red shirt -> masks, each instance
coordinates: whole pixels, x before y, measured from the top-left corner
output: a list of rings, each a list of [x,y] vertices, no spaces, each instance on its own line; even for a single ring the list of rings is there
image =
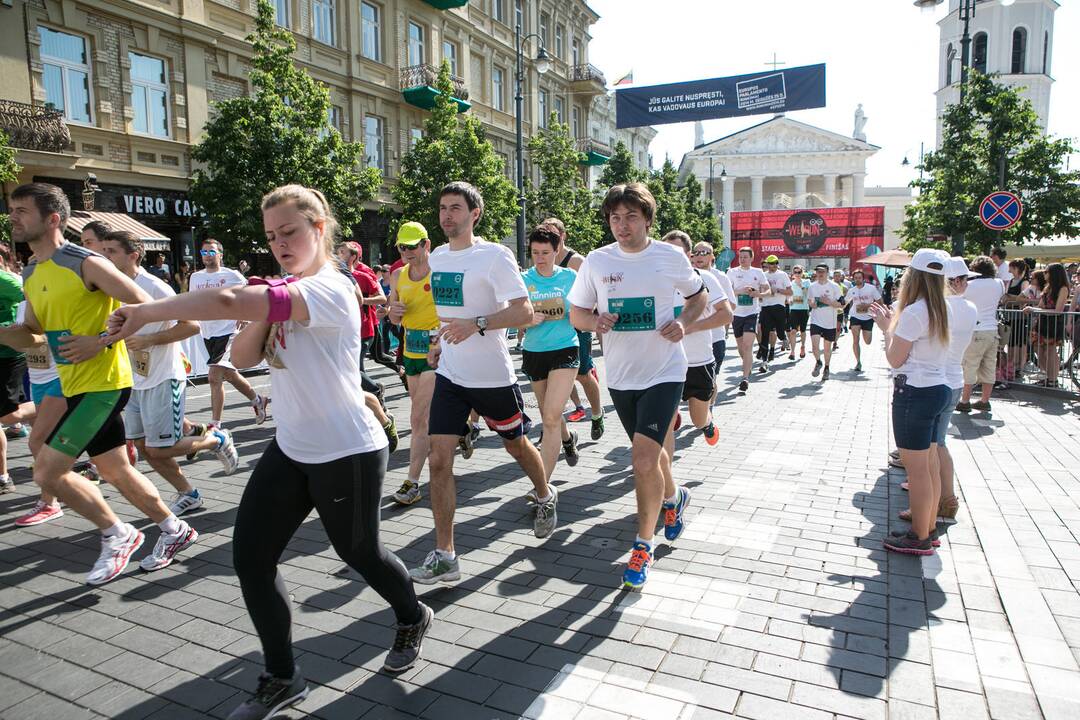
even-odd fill
[[[390,267],[390,271],[391,273],[405,265],[405,262],[400,258],[394,262]]]
[[[373,272],[366,265],[359,263],[351,272],[365,298],[381,294],[382,290]],[[366,304],[361,307],[362,323],[361,339],[366,339],[374,336],[376,325],[376,310],[374,306]]]

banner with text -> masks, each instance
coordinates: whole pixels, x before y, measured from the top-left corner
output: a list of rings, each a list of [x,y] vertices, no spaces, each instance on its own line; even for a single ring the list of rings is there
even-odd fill
[[[731,235],[730,247],[736,251],[746,246],[754,250],[754,265],[760,265],[762,259],[771,254],[782,258],[847,257],[851,268],[856,267],[856,261],[866,256],[868,246],[884,247],[884,209],[882,206],[840,207],[733,212],[730,217]]]
[[[822,107],[826,105],[825,82],[825,64],[808,66],[736,76],[616,90],[616,128],[625,128],[772,113]]]

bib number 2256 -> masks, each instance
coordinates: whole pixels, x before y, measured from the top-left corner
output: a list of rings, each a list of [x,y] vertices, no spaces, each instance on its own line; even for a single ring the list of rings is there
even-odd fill
[[[613,328],[614,331],[647,331],[656,329],[655,301],[653,297],[633,297],[629,298],[608,298],[608,312],[619,316]]]
[[[431,278],[433,298],[436,305],[447,306],[464,306],[463,288],[464,273],[440,272],[433,272]]]

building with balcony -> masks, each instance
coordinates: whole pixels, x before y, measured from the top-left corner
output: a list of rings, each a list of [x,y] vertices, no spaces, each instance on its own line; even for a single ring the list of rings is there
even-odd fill
[[[189,151],[213,111],[213,103],[247,93],[251,46],[244,39],[254,28],[255,0],[6,0],[0,6],[0,126],[11,133],[23,171],[19,182],[37,179],[62,185],[78,209],[87,172],[96,175],[98,210],[124,212],[171,239],[171,264],[194,257],[192,238],[200,221],[187,193],[192,168]],[[600,17],[580,0],[272,0],[279,24],[292,31],[297,42],[296,61],[331,89],[330,121],[350,140],[363,140],[368,164],[380,169],[386,182],[354,234],[370,257],[388,259],[387,220],[376,211],[388,203],[403,155],[421,134],[435,94],[434,77],[443,59],[450,63],[458,109],[478,117],[511,176],[515,149],[514,104],[515,24],[542,37],[552,68],[541,76],[527,60],[524,79],[524,134],[527,139],[554,112],[575,130],[575,137],[586,138],[594,100],[606,92],[603,74],[589,64],[589,28]],[[525,55],[535,57],[537,42],[529,41]]]
[[[616,105],[614,92],[605,93],[593,97],[588,125],[588,135],[579,140],[579,151],[587,152],[587,156],[596,159],[589,163],[588,178],[590,186],[594,186],[603,170],[602,166],[611,155],[616,144],[620,141],[624,143],[634,158],[635,166],[642,170],[652,170],[652,160],[648,147],[657,134],[656,129],[650,126],[620,129],[616,128]]]

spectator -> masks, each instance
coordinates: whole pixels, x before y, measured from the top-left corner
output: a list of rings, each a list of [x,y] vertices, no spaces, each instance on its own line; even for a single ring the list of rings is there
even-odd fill
[[[172,285],[172,280],[169,267],[165,262],[165,257],[163,253],[155,253],[151,266],[147,269],[149,273],[167,284]]]
[[[1030,287],[1028,266],[1022,259],[1015,259],[1009,262],[1010,278],[1003,301],[1006,310],[1004,322],[1008,328],[1007,355],[1003,378],[1010,382],[1017,380],[1022,374],[1023,367],[1027,357],[1030,331],[1030,318],[1020,312],[1023,306],[1031,302],[1035,295]]]
[[[247,260],[241,259],[238,264],[238,271],[245,277],[250,277],[252,271],[250,265]]]
[[[1003,247],[995,247],[991,252],[990,257],[995,269],[995,276],[999,279],[1007,283],[1011,280],[1009,265],[1006,261],[1007,254]]]
[[[972,409],[990,412],[990,399],[996,376],[996,365],[998,349],[997,309],[1006,291],[1006,285],[997,277],[998,269],[990,257],[978,256],[971,264],[971,271],[979,276],[967,282],[963,297],[975,305],[977,312],[977,321],[974,334],[963,358],[964,385],[961,399],[955,409],[960,412],[968,412]],[[970,400],[975,384],[982,384],[982,399],[972,405]]]
[[[179,271],[173,274],[173,286],[176,292],[180,293],[189,291],[189,282],[191,274],[191,267],[188,260],[181,261]]]
[[[1046,378],[1035,384],[1047,387],[1057,387],[1061,357],[1058,349],[1065,337],[1066,316],[1064,314],[1069,298],[1070,287],[1064,266],[1060,263],[1050,263],[1045,272],[1045,284],[1040,294],[1037,307],[1029,305],[1024,311],[1038,314],[1034,327],[1036,344],[1036,350],[1039,366],[1046,374]]]

